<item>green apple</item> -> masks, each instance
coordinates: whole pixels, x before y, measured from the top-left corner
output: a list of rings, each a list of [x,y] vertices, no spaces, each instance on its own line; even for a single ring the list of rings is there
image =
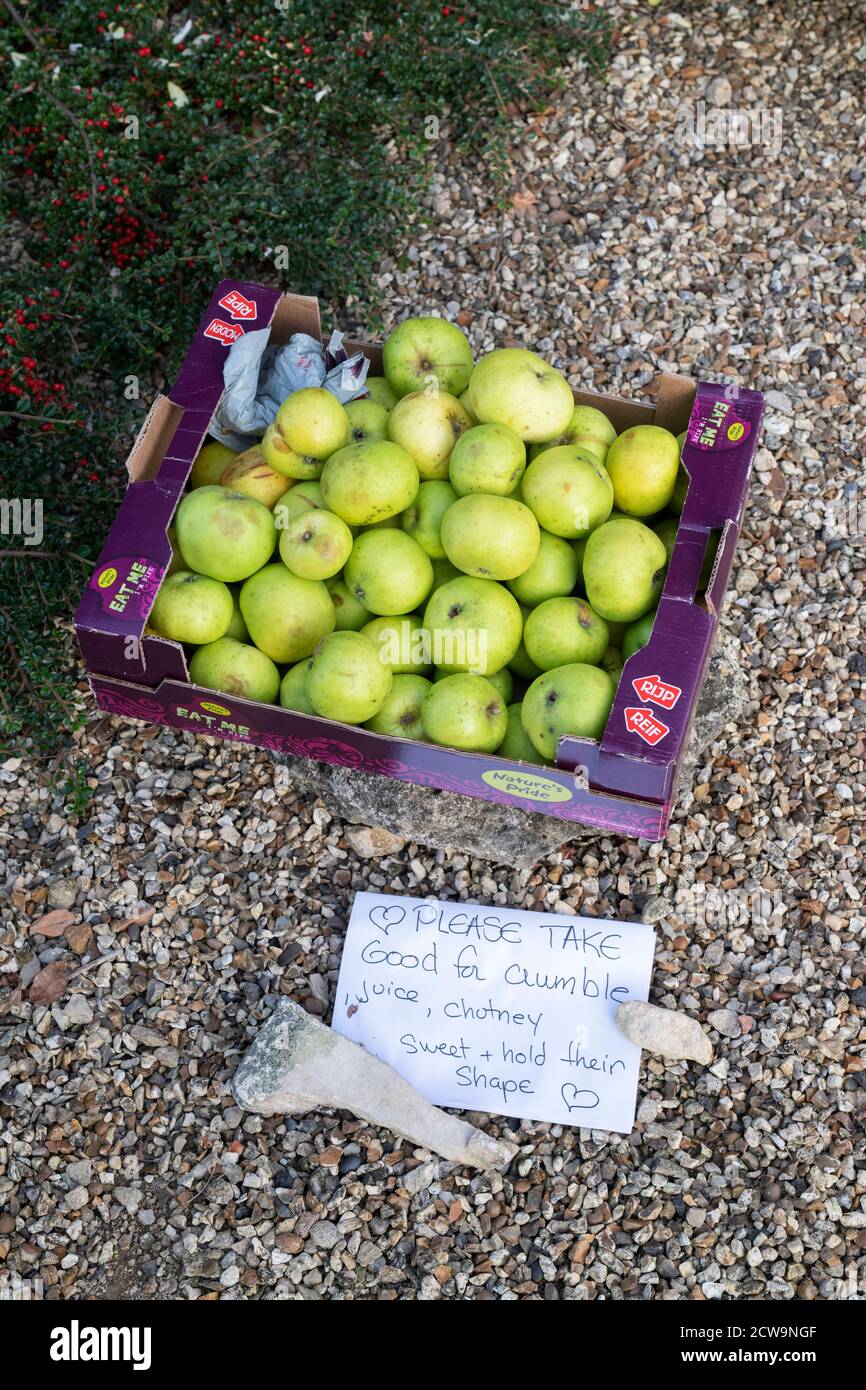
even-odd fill
[[[321,717],[353,725],[362,724],[375,716],[382,707],[392,687],[392,669],[381,660],[376,649],[361,633],[350,631],[332,632],[321,640],[314,651],[305,680],[305,692],[315,712]]]
[[[281,404],[275,420],[269,425],[261,442],[261,449],[270,467],[289,478],[310,479],[320,477],[324,461],[349,442],[351,432],[349,418],[344,407],[331,392],[319,387],[307,387],[296,391]]]
[[[351,436],[350,442],[359,443],[367,439],[382,440],[387,439],[388,410],[383,406],[371,400],[360,399],[346,403],[345,410],[350,422]]]
[[[256,499],[271,509],[292,487],[291,480],[274,471],[267,463],[261,450],[257,445],[233,457],[221,476],[220,482],[222,486]]]
[[[171,557],[164,578],[182,569],[186,568],[178,546],[176,532],[174,526],[167,527],[167,535],[171,549]]]
[[[276,667],[269,657],[255,647],[228,637],[224,637],[198,648],[191,659],[189,672],[192,683],[228,694],[264,703],[272,703],[276,700],[280,684],[280,678]]]
[[[522,702],[509,704],[507,711],[507,729],[502,742],[497,750],[498,757],[535,764],[544,764],[544,760],[537,750],[524,729],[521,716],[522,710]]]
[[[486,677],[494,686],[499,692],[506,706],[511,699],[513,694],[514,683],[512,674],[508,667],[503,667],[499,671],[490,674]]]
[[[462,573],[446,558],[433,558],[432,562],[434,575],[433,586],[431,590],[431,594],[444,584],[455,578],[460,578]]]
[[[458,397],[467,387],[473,367],[472,351],[467,338],[456,326],[440,318],[425,316],[407,319],[388,336],[383,349],[383,369],[389,385],[399,398],[434,385],[438,390]]]
[[[541,531],[539,548],[535,560],[522,574],[508,582],[508,587],[521,604],[533,607],[551,598],[570,595],[573,591],[578,578],[579,564],[574,547],[561,537],[552,535],[546,531]]]
[[[424,625],[431,643],[434,664],[453,672],[471,672],[485,676],[511,663],[520,643],[522,632],[521,610],[517,602],[504,586],[491,580],[462,576],[444,584],[432,594],[424,614]]]
[[[515,653],[508,663],[509,668],[516,676],[525,681],[531,682],[541,673],[539,668],[531,661],[526,650],[522,635],[525,628],[525,624],[532,610],[527,606],[520,604],[521,624],[521,640]]]
[[[419,544],[432,560],[445,559],[445,551],[442,544],[440,531],[442,518],[447,510],[457,499],[457,494],[449,482],[442,480],[430,480],[421,483],[414,501],[401,515],[401,527]]]
[[[240,593],[240,608],[251,637],[256,646],[278,664],[294,663],[310,655],[321,638],[333,631],[336,621],[334,606],[324,583],[293,575],[281,562],[265,566],[245,582]]]
[[[315,711],[306,694],[305,682],[312,660],[308,657],[289,668],[281,681],[279,693],[279,704],[286,709],[312,715]]]
[[[424,735],[421,713],[421,707],[424,699],[431,688],[431,682],[418,674],[398,674],[393,676],[391,689],[378,713],[365,723],[365,727],[374,732],[392,737],[422,739]]]
[[[311,507],[326,507],[319,482],[314,480],[295,483],[272,509],[275,522],[278,529],[284,529],[291,517]]]
[[[613,487],[615,505],[627,515],[638,517],[652,516],[670,503],[676,481],[680,453],[676,438],[670,431],[654,425],[633,426],[618,436],[609,449],[605,465]]]
[[[577,446],[592,454],[599,462],[604,463],[609,446],[616,437],[616,430],[609,420],[600,410],[588,405],[576,405],[569,422],[564,431],[555,439],[547,443],[531,445],[530,456],[533,460],[538,454],[548,448],[556,446]]]
[[[240,609],[238,593],[231,589],[232,596],[233,610],[231,622],[223,635],[239,642],[249,642],[249,634]]]
[[[420,484],[418,471],[410,455],[393,442],[368,440],[342,449],[331,456],[326,463],[321,478],[322,493],[326,506],[351,526],[364,526],[395,516],[406,509],[414,500]]]
[[[405,615],[378,617],[369,622],[361,629],[362,633],[379,653],[381,659],[396,674],[419,674],[429,669],[431,660],[422,620],[418,614],[411,613]]]
[[[485,677],[499,692],[506,704],[511,700],[513,693],[513,677],[510,669],[506,667],[497,672],[489,674]],[[454,673],[442,668],[437,668],[433,678],[434,684],[448,677]]]
[[[517,676],[524,681],[531,682],[541,673],[540,669],[531,661],[526,650],[525,644],[522,639],[518,648],[508,667]]]
[[[481,359],[473,370],[468,387],[471,410],[480,423],[499,423],[505,425],[527,442],[551,440],[565,430],[574,410],[574,401],[571,390],[563,375],[537,355],[523,348],[496,349]]]
[[[432,395],[419,390],[403,397],[388,415],[388,438],[404,449],[414,461],[422,480],[447,479],[449,475],[449,460],[455,444],[471,427],[471,419],[455,397],[441,390]]]
[[[609,674],[617,686],[622,672],[624,660],[622,650],[610,644],[606,649],[598,665]]]
[[[660,594],[667,562],[667,555],[663,541],[639,521],[628,518],[618,518],[604,524],[590,535],[585,552],[583,570],[588,600],[597,613],[609,621],[627,623],[635,621],[655,605]]]
[[[452,485],[459,495],[478,493],[506,496],[514,493],[519,486],[526,464],[526,447],[521,438],[504,425],[493,423],[472,427],[457,440],[449,461],[449,474]]]
[[[652,528],[654,532],[662,541],[665,547],[668,566],[672,556],[679,524],[676,518],[666,518]]]
[[[570,663],[545,672],[532,683],[523,700],[521,717],[524,729],[539,753],[548,761],[555,762],[558,740],[565,735],[599,740],[607,721],[615,692],[615,685],[610,675],[598,667],[581,663]]]
[[[642,617],[626,627],[623,640],[622,652],[623,660],[626,660],[647,643],[651,634],[656,614],[656,609],[652,609]]]
[[[372,402],[381,406],[390,411],[399,399],[398,395],[388,383],[384,376],[368,376],[364,384]]]
[[[540,526],[555,535],[569,539],[577,539],[587,535],[607,519],[613,504],[613,487],[604,466],[589,453],[575,446],[559,446],[542,451],[528,466],[521,483],[524,501],[534,513]]]
[[[582,599],[575,597],[558,597],[544,601],[530,613],[524,628],[524,643],[529,657],[541,671],[545,671],[572,663],[582,663],[593,665],[599,662],[609,642],[608,624]]]
[[[415,540],[401,530],[378,529],[365,532],[356,538],[344,572],[345,582],[356,599],[376,615],[387,616],[406,614],[419,607],[426,599],[432,587],[433,577],[431,561]]]
[[[282,561],[292,572],[300,577],[313,580],[324,580],[336,576],[342,569],[351,552],[353,544],[352,534],[345,522],[334,513],[323,508],[310,508],[296,514],[280,534],[279,551]]]
[[[342,577],[338,576],[325,582],[335,610],[337,630],[361,630],[366,623],[370,621],[372,615],[352,594]]]
[[[521,502],[507,497],[470,494],[458,499],[444,514],[441,525],[442,544],[449,560],[464,572],[477,577],[502,581],[512,579],[521,574],[535,561],[540,545],[539,526],[531,510]]]
[[[261,568],[272,556],[276,539],[276,530],[271,512],[260,501],[218,486],[203,486],[182,498],[174,518],[178,545],[188,568],[224,582],[237,582],[247,578]]]
[[[453,674],[432,685],[422,704],[421,715],[425,738],[433,743],[471,752],[494,753],[505,736],[508,721],[504,702],[495,687],[481,675]]]
[[[233,612],[232,594],[225,584],[216,579],[185,570],[179,570],[163,580],[148,618],[149,626],[160,635],[176,641],[199,644],[212,642],[224,636],[232,620]]]
[[[469,394],[468,389],[460,393],[458,397],[460,403],[470,417],[473,427],[479,423],[472,412],[469,400]]]
[[[222,473],[238,455],[236,451],[221,443],[209,441],[200,450],[193,464],[189,479],[189,486],[191,490],[220,483]]]

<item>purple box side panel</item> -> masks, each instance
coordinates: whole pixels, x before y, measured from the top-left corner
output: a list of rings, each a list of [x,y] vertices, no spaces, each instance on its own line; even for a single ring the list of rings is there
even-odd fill
[[[691,723],[710,653],[744,511],[750,472],[763,411],[763,397],[758,393],[727,388],[702,382],[698,387],[681,458],[691,480],[650,639],[625,664],[602,740],[591,786],[633,796],[667,801],[674,794],[677,770],[687,746]],[[715,563],[707,606],[694,600],[711,532],[727,525],[728,531]],[[560,753],[572,760],[575,741],[567,741]]]
[[[456,752],[420,742],[392,739],[363,730],[271,706],[241,700],[181,682],[166,681],[155,691],[91,676],[91,686],[99,708],[118,714],[329,763],[343,765],[405,781],[556,816],[565,821],[581,823],[632,836],[657,839],[668,825],[665,809],[594,794],[578,786],[568,772]]]

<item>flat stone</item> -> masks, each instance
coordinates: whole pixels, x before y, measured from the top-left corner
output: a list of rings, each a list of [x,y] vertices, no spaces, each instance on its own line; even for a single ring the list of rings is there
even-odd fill
[[[365,859],[396,852],[392,844],[411,841],[431,848],[454,851],[522,869],[529,868],[567,843],[578,848],[611,834],[606,830],[586,827],[546,815],[395,780],[361,770],[275,753],[276,760],[287,768],[297,791],[320,798],[338,818],[353,823],[345,832],[347,842]],[[697,762],[726,725],[737,720],[745,701],[746,682],[740,665],[738,644],[726,635],[720,637],[709,663],[708,673],[695,716],[691,741],[683,762],[679,784],[682,789],[690,786]],[[364,826],[387,832],[382,849],[374,848],[377,842],[362,835]]]
[[[302,1114],[317,1108],[347,1109],[377,1126],[384,1127],[445,1158],[479,1168],[504,1168],[517,1151],[514,1145],[494,1139],[464,1121],[433,1106],[395,1070],[323,1024],[294,1001],[281,1000],[239,1064],[231,1087],[240,1107],[259,1114]]]
[[[341,1240],[340,1232],[336,1224],[330,1221],[323,1220],[316,1223],[310,1231],[310,1238],[317,1247],[324,1250],[330,1250]]]
[[[356,854],[365,859],[376,859],[399,853],[403,848],[406,841],[381,826],[359,825],[347,828],[344,837]]]
[[[707,1020],[708,1025],[724,1036],[731,1038],[739,1038],[743,1034],[737,1014],[729,1009],[719,1009],[709,1013]]]
[[[91,1182],[93,1174],[93,1165],[91,1159],[82,1159],[69,1164],[65,1170],[64,1177],[71,1187],[86,1186]]]
[[[644,1001],[626,1001],[617,1007],[616,1024],[627,1038],[641,1048],[654,1054],[674,1059],[688,1059],[707,1065],[712,1061],[713,1051],[711,1044],[699,1023],[682,1012],[664,1009]]]
[[[137,1188],[126,1186],[114,1187],[113,1194],[115,1199],[129,1214],[134,1215],[140,1207],[143,1199],[143,1193]]]
[[[52,908],[59,908],[70,909],[75,903],[78,891],[78,885],[74,880],[62,879],[51,883],[48,890],[47,901]]]
[[[729,107],[732,97],[732,87],[730,81],[724,76],[719,75],[710,80],[705,90],[705,99],[708,105],[719,108]]]

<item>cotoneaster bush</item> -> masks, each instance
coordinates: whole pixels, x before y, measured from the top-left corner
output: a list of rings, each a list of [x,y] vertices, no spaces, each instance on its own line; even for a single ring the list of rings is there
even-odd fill
[[[123,487],[123,458],[155,390],[174,375],[211,288],[224,275],[259,279],[318,296],[372,323],[376,305],[374,278],[384,250],[400,245],[433,167],[432,148],[445,133],[467,150],[483,150],[500,173],[509,111],[542,103],[566,59],[583,54],[597,67],[605,61],[610,29],[603,13],[535,0],[480,0],[472,5],[304,0],[247,7],[201,2],[187,12],[157,3],[98,4],[75,0],[51,8],[21,0],[0,6],[0,68],[6,93],[1,124],[5,171],[0,203],[6,225],[0,309],[0,500],[42,499],[44,535],[38,545],[26,546],[7,508],[0,538],[0,637],[5,675],[0,698],[0,748],[27,739],[46,754],[62,744],[75,718],[77,675],[69,626],[72,609],[111,520]]]

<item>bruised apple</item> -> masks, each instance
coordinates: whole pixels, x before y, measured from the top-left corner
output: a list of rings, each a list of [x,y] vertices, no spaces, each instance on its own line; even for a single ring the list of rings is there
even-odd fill
[[[276,700],[280,683],[279,673],[270,658],[254,646],[226,637],[197,648],[190,662],[189,673],[193,683],[228,694],[263,703],[272,703]]]
[[[239,599],[241,611],[253,643],[276,663],[283,664],[295,663],[310,655],[321,638],[333,631],[336,621],[334,606],[324,583],[299,577],[293,574],[280,562],[264,567],[246,581],[241,590]]]
[[[234,582],[246,579],[267,563],[273,553],[276,531],[272,514],[264,504],[255,499],[219,486],[205,486],[183,496],[174,519],[177,542],[186,565],[197,572],[225,582]]]
[[[261,448],[269,467],[289,478],[308,479],[319,477],[324,463],[331,455],[348,443],[350,436],[350,423],[345,408],[331,392],[319,387],[307,387],[296,391],[281,404],[275,420],[269,425],[261,442]]]
[[[254,498],[271,509],[292,486],[292,481],[272,469],[257,445],[232,458],[219,480],[222,486]]]
[[[365,526],[396,516],[414,501],[420,482],[418,469],[408,453],[394,442],[367,440],[341,449],[328,459],[321,475],[321,489],[326,506],[351,526]]]
[[[443,391],[430,395],[423,391],[415,391],[402,398],[388,415],[387,430],[389,439],[407,452],[413,460],[422,480],[447,479],[449,475],[449,460],[455,445],[462,435],[471,429],[471,419],[455,397]]]

